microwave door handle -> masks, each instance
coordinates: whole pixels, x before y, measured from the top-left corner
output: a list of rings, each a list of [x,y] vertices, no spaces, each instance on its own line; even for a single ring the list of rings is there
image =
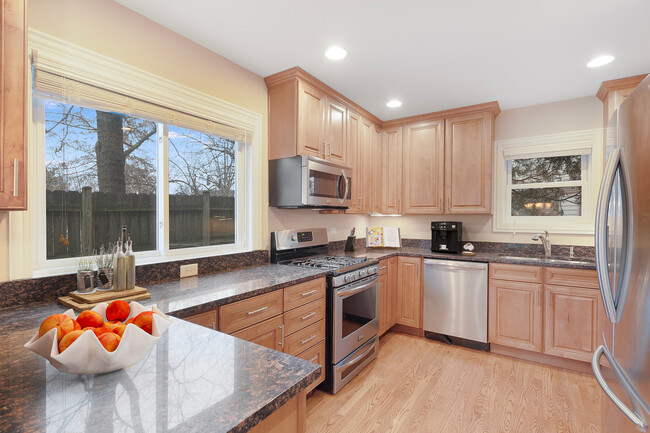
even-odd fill
[[[608,384],[602,374],[600,364],[600,359],[604,353],[611,365],[615,366],[615,362],[603,345],[602,345],[597,348],[592,357],[592,369],[598,383],[606,394],[612,401],[636,426],[640,431],[645,432],[647,431],[647,424],[640,414],[626,406],[614,392]],[[621,384],[626,387],[625,379],[621,377]],[[614,371],[617,376],[620,374],[614,366]]]
[[[607,162],[603,179],[601,184],[597,203],[596,216],[595,244],[596,248],[596,268],[600,286],[601,295],[603,299],[605,311],[608,318],[614,323],[616,319],[616,309],[614,303],[612,289],[608,275],[607,256],[607,227],[608,205],[609,199],[612,192],[613,181],[620,158],[620,149],[616,148],[612,152]]]
[[[349,189],[349,181],[346,175],[345,170],[341,170],[341,172],[339,176],[340,178],[342,177],[345,182],[345,191],[343,197],[339,197],[342,201],[346,200],[348,195]]]

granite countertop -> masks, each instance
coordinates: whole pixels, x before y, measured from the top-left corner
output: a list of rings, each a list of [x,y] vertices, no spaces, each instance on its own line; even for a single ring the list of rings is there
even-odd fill
[[[379,260],[397,255],[438,259],[494,263],[499,263],[540,266],[595,270],[597,265],[592,257],[577,257],[572,260],[566,260],[561,257],[553,257],[550,259],[535,255],[530,256],[513,253],[504,252],[478,252],[472,256],[449,253],[439,253],[433,252],[429,249],[416,247],[403,247],[399,248],[358,248],[353,252],[348,252],[344,254],[361,257],[367,257],[370,259]]]
[[[0,381],[2,392],[0,396],[0,431],[25,432],[55,431],[60,432],[149,432],[153,431],[232,432],[247,431],[312,383],[319,374],[320,366],[228,335],[176,319],[156,344],[147,358],[127,369],[101,375],[79,376],[60,373],[44,359],[22,347],[32,337],[43,318],[65,309],[55,304],[50,303],[0,311],[0,338],[3,342],[0,351]]]

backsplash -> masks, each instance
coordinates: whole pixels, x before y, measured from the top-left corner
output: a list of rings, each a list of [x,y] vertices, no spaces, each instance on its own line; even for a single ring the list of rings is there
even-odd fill
[[[145,286],[172,280],[179,280],[180,266],[197,262],[199,275],[209,274],[241,268],[265,264],[269,263],[269,252],[265,250],[257,250],[250,252],[177,261],[136,266],[136,281],[138,286]],[[54,300],[58,297],[65,295],[76,287],[76,274],[69,274],[57,276],[9,281],[0,283],[0,308],[4,308],[41,301]]]

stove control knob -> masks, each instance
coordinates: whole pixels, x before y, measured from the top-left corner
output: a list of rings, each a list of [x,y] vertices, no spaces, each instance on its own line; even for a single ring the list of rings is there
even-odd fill
[[[360,270],[359,273],[359,277],[362,278],[366,276],[367,276],[368,273],[367,270],[363,269],[365,270]]]
[[[290,237],[291,241],[296,242],[297,240],[297,236],[294,234],[293,233]]]
[[[344,282],[348,283],[349,281],[350,283],[350,275],[345,275],[344,278]]]

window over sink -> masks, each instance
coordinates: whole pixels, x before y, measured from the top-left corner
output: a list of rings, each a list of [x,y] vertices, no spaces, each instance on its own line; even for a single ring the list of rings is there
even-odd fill
[[[495,216],[493,221],[494,231],[537,231],[542,228],[558,233],[593,233],[597,190],[602,172],[602,138],[600,129],[510,140],[503,140],[496,143],[495,174]]]

